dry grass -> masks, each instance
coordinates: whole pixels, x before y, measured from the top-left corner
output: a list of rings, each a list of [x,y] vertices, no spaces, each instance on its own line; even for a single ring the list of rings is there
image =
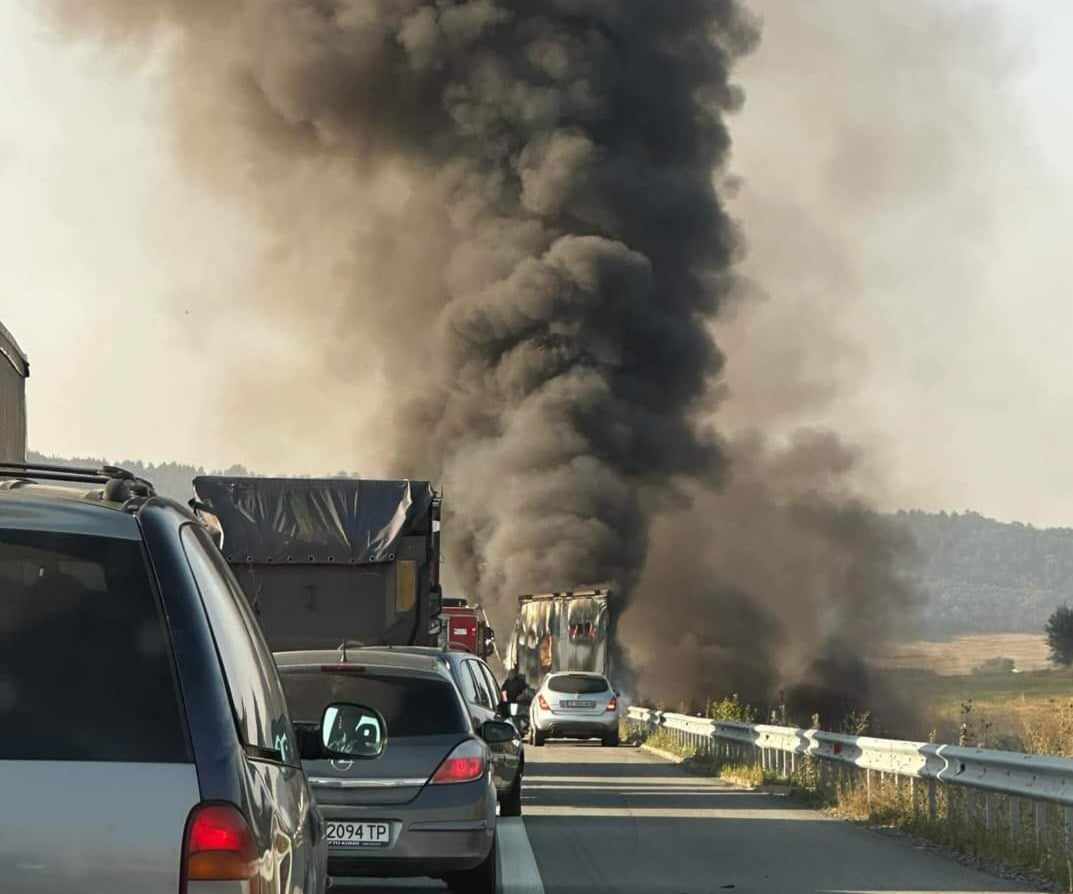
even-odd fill
[[[1073,701],[1052,702],[1049,710],[1036,712],[1024,718],[1022,739],[1027,753],[1073,757]]]
[[[1045,637],[1041,634],[993,634],[960,636],[947,641],[916,641],[892,646],[888,653],[875,659],[876,666],[894,670],[925,670],[944,676],[968,674],[989,659],[1005,657],[1013,659],[1017,668],[1025,672],[1045,670],[1051,667],[1048,658],[1049,654]]]
[[[779,781],[778,777],[774,772],[766,770],[755,764],[722,764],[717,769],[716,775],[721,779],[736,785],[748,788],[754,788],[765,784]]]
[[[1068,668],[1026,673],[981,673],[958,676],[943,676],[921,671],[890,671],[886,677],[907,703],[923,706],[917,721],[911,728],[888,731],[888,735],[899,738],[926,739],[933,730],[937,741],[954,743],[960,740],[963,723],[968,723],[970,744],[1016,751],[1041,751],[1026,739],[1027,730],[1049,722],[1058,707],[1073,702],[1073,673]]]

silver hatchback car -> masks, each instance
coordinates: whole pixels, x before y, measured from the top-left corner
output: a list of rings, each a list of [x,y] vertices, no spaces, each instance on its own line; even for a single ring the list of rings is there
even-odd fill
[[[613,747],[619,745],[619,720],[618,697],[607,678],[600,674],[588,672],[562,672],[549,674],[544,680],[532,701],[530,709],[530,740],[533,745],[542,746],[547,738],[566,738],[579,739],[600,738],[604,746]]]
[[[495,840],[497,795],[491,749],[517,738],[512,724],[490,719],[475,729],[447,666],[430,655],[385,649],[285,652],[275,656],[296,730],[305,771],[326,824],[329,876],[335,881],[364,876],[433,877],[443,879],[455,891],[494,894],[497,876]],[[361,763],[328,759],[322,752],[318,720],[329,703],[357,700],[382,714],[390,736],[378,761]],[[355,728],[340,733],[360,738],[372,732]]]

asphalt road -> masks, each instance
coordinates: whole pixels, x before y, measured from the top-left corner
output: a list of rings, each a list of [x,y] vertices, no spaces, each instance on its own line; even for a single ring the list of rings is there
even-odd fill
[[[940,854],[797,807],[777,795],[752,793],[686,774],[678,767],[635,748],[603,749],[599,745],[551,744],[540,749],[528,747],[523,820],[502,821],[500,849],[503,894],[616,894],[635,891],[650,894],[705,894],[727,891],[774,894],[793,892],[913,892],[1006,892],[1030,890],[962,866]],[[434,882],[367,883],[362,892],[445,889]]]

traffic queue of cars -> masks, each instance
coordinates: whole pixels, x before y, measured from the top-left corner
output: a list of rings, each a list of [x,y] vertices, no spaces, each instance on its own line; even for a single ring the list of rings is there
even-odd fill
[[[0,891],[27,894],[67,890],[183,894],[233,891],[254,894],[320,894],[332,880],[355,876],[430,876],[444,879],[453,890],[491,893],[496,888],[496,820],[520,814],[525,755],[521,737],[489,666],[475,654],[427,647],[357,647],[271,654],[245,595],[203,519],[123,470],[0,464],[0,730]],[[551,679],[549,691],[599,703],[602,732],[611,711],[595,684]],[[593,711],[594,705],[570,706],[560,698],[555,709]],[[566,735],[584,732],[558,722]]]

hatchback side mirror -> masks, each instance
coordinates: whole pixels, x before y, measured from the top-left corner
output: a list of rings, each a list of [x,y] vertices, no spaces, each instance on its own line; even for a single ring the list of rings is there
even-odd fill
[[[502,721],[491,720],[485,722],[481,727],[480,733],[482,738],[489,744],[503,744],[514,741],[518,736],[516,728],[510,723]]]
[[[387,740],[387,726],[383,717],[374,709],[350,703],[332,703],[325,709],[320,726],[321,734],[321,744],[331,759],[371,759],[379,757],[383,753]]]

